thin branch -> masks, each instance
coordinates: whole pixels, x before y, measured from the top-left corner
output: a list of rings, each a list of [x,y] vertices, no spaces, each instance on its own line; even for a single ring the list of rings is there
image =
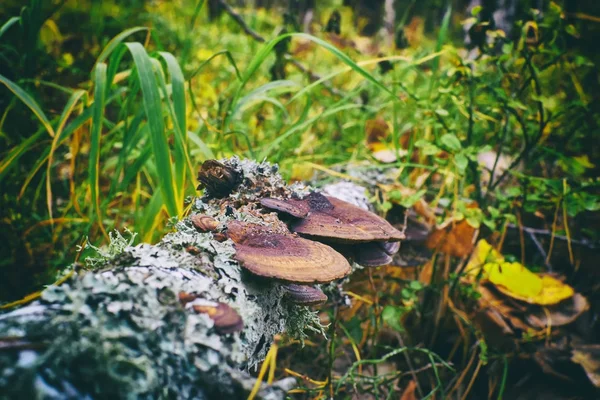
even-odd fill
[[[572,244],[573,243],[592,249],[600,248],[600,243],[591,241],[586,239],[569,239],[568,237],[561,235],[556,235],[555,233],[554,238],[559,240],[568,241],[570,240]],[[534,228],[523,226],[522,229],[529,234],[535,234],[540,235],[551,236],[552,232],[548,230],[544,229]],[[519,226],[509,223],[507,226],[512,229],[520,229]]]
[[[218,0],[219,3],[230,16],[242,29],[245,33],[260,43],[265,43],[266,39],[247,25],[241,15],[237,13],[234,9],[223,0]],[[323,78],[321,76],[313,72],[289,54],[284,58],[302,72],[306,74],[313,83]],[[343,93],[332,87],[324,81],[322,85],[334,95],[339,96],[343,96]]]
[[[233,18],[244,31],[248,35],[257,41],[263,43],[267,41],[259,34],[247,25],[243,18],[229,5],[223,0],[218,0],[220,5],[224,8],[227,13]]]

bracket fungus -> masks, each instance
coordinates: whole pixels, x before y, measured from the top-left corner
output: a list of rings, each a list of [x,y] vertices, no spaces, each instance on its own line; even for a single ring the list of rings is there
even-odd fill
[[[194,227],[201,233],[212,232],[216,230],[219,224],[217,220],[209,216],[200,214],[196,214],[192,216],[191,215],[190,219]]]
[[[283,286],[285,292],[285,296],[292,302],[296,304],[305,305],[316,305],[321,304],[327,301],[328,297],[322,290],[317,287],[313,286],[302,285],[292,284],[287,284]]]
[[[178,297],[179,301],[183,306],[190,307],[197,313],[202,314],[207,314],[211,320],[213,320],[216,331],[222,334],[234,333],[243,330],[244,326],[242,317],[231,307],[225,303],[219,302],[209,301],[193,293],[179,292]]]
[[[260,200],[262,206],[295,217],[290,223],[290,228],[293,232],[328,243],[359,245],[352,248],[357,262],[366,266],[375,266],[386,265],[392,261],[392,257],[399,249],[399,241],[404,239],[404,234],[384,219],[366,210],[334,197],[329,197],[313,191],[303,199],[284,199],[264,198]]]
[[[207,302],[204,304],[193,304],[192,307],[195,312],[200,313],[205,313],[213,320],[215,328],[219,333],[225,334],[237,332],[241,331],[244,326],[241,316],[232,308],[228,305],[220,302],[216,303],[212,302]]]
[[[233,241],[236,252],[235,257],[244,268],[256,275],[272,278],[291,283],[327,283],[347,276],[352,270],[346,258],[327,245],[305,239],[289,233],[277,232],[263,225],[232,221],[227,224],[227,235]]]
[[[291,223],[291,230],[303,235],[338,243],[361,243],[375,241],[388,241],[395,242],[404,239],[404,235],[384,219],[368,211],[333,197],[328,197],[316,192],[313,192],[301,200],[297,199],[278,200],[274,199],[261,199],[261,203],[264,207],[280,211],[299,218]]]

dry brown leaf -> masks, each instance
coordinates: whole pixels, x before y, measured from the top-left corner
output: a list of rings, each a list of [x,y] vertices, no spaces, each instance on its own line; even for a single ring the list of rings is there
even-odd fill
[[[428,248],[456,257],[465,257],[471,254],[473,249],[474,239],[477,230],[470,225],[464,219],[457,222],[453,220],[447,222],[433,231],[427,239],[426,244]]]
[[[404,391],[400,400],[417,400],[417,398],[415,394],[416,388],[416,382],[412,379],[408,384]]]
[[[525,323],[522,317],[526,309],[526,307],[515,304],[508,299],[503,299],[501,295],[492,289],[487,287],[484,285],[480,285],[478,290],[481,295],[479,300],[479,304],[482,310],[493,309],[502,317],[511,324],[513,328],[515,328],[526,331],[531,327]]]
[[[600,388],[600,345],[595,344],[593,345],[580,345],[575,347],[572,353],[571,360],[576,363],[582,366],[585,371],[587,376],[595,387]]]
[[[374,119],[367,120],[365,123],[366,143],[369,146],[376,143],[381,143],[388,137],[390,130],[389,126],[383,117],[379,116]]]
[[[527,323],[533,327],[538,328],[545,328],[549,326],[553,327],[566,325],[573,322],[589,308],[589,304],[587,300],[583,295],[576,293],[574,296],[557,304],[544,307],[530,307],[530,311],[527,316]]]

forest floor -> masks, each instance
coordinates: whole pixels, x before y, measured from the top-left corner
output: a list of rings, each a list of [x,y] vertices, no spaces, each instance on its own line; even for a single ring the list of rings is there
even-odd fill
[[[290,398],[453,398],[567,399],[596,397],[600,386],[599,274],[597,266],[600,244],[600,129],[598,55],[588,49],[597,29],[598,16],[566,14],[557,3],[516,23],[513,34],[491,28],[478,7],[469,14],[446,8],[433,29],[427,17],[406,13],[399,31],[367,37],[357,32],[364,22],[347,7],[319,6],[306,34],[290,14],[273,10],[225,7],[210,19],[204,2],[151,2],[127,6],[110,1],[97,5],[62,3],[54,8],[35,0],[22,9],[9,3],[0,13],[0,164],[1,203],[0,298],[7,305],[57,280],[71,263],[95,254],[94,246],[107,246],[112,230],[137,232],[136,242],[155,243],[189,212],[197,185],[197,167],[205,160],[233,156],[277,163],[286,181],[306,181],[318,187],[340,179],[366,187],[375,211],[406,232],[407,239],[390,265],[358,272],[344,289],[347,299],[334,299],[320,308],[327,335],[315,335],[301,343],[286,336],[278,337],[256,374],[268,381],[289,376],[299,377],[299,386],[290,392]],[[471,46],[462,43],[467,28]]]

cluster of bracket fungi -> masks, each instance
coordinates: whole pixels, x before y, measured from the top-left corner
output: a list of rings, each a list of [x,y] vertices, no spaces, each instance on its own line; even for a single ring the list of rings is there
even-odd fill
[[[215,160],[208,160],[202,165],[198,178],[201,188],[205,189],[205,197],[221,201],[220,208],[226,214],[230,209],[248,206],[236,196],[230,196],[243,181],[246,186],[257,186],[253,193],[258,193],[253,205],[244,209],[253,211],[265,223],[254,223],[233,219],[223,223],[208,215],[195,214],[190,219],[199,232],[211,232],[219,242],[230,238],[236,251],[235,258],[244,269],[257,276],[276,280],[282,284],[287,298],[294,303],[304,305],[314,305],[324,303],[328,297],[314,284],[324,284],[346,277],[351,271],[350,259],[368,268],[389,264],[405,236],[384,219],[364,209],[333,197],[329,197],[313,191],[301,198],[296,192],[260,188],[261,182],[248,182],[241,171]],[[198,312],[206,312],[226,332],[242,329],[243,325],[232,315],[235,311],[220,304],[193,308]],[[182,302],[189,301],[184,293],[179,296]]]

